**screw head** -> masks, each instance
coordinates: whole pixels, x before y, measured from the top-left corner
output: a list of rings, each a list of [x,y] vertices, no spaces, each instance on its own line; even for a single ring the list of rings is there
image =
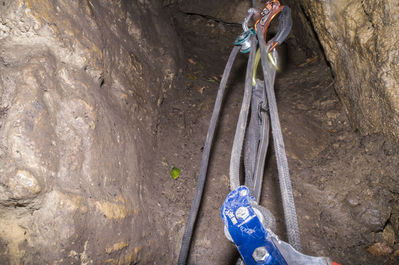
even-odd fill
[[[266,261],[266,260],[269,256],[269,254],[265,247],[261,246],[261,247],[256,248],[253,252],[252,256],[255,261],[258,262],[262,262]]]
[[[247,208],[242,206],[243,207],[240,207],[236,210],[235,215],[237,219],[241,219],[244,220],[249,216],[249,212]]]

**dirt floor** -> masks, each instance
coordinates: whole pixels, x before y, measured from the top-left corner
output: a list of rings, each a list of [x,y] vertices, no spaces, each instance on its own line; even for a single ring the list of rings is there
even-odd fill
[[[398,264],[399,248],[395,239],[399,224],[397,201],[399,192],[397,169],[399,161],[399,149],[378,135],[362,136],[351,128],[341,104],[334,91],[334,83],[329,69],[323,58],[307,58],[289,42],[281,52],[287,63],[282,72],[277,75],[275,87],[281,123],[284,135],[294,192],[304,253],[309,255],[328,256],[342,264]],[[193,197],[201,159],[201,154],[219,83],[233,41],[241,30],[239,25],[223,23],[199,16],[175,13],[175,21],[185,48],[186,63],[184,87],[179,90],[179,94],[168,98],[161,105],[162,112],[157,130],[156,162],[153,169],[154,177],[161,183],[159,190],[159,206],[167,210],[161,215],[170,226],[169,237],[173,245],[169,247],[177,259],[181,240]],[[220,208],[229,190],[228,171],[232,144],[243,92],[246,61],[247,55],[240,55],[232,74],[212,154],[204,196],[190,256],[189,264],[234,264],[237,254],[235,248],[224,236]],[[261,204],[273,212],[277,220],[276,233],[286,241],[273,147],[269,147]],[[174,165],[182,170],[181,176],[175,180],[170,177],[169,172]]]

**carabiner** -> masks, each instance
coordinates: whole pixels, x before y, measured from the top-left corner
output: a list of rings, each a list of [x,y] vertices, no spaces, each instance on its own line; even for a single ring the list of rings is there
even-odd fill
[[[292,25],[291,11],[289,7],[281,5],[278,0],[271,0],[266,3],[265,7],[261,13],[261,18],[258,19],[255,24],[256,32],[259,24],[263,33],[266,42],[266,34],[272,20],[281,12],[282,12],[279,18],[278,32],[269,42],[271,45],[268,51],[270,52],[272,50],[278,45],[282,43],[287,37],[291,29]]]

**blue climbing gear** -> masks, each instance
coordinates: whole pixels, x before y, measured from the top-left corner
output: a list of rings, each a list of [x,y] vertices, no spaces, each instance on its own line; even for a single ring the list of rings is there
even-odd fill
[[[297,251],[290,245],[282,241],[268,228],[263,225],[261,220],[263,217],[259,211],[253,206],[257,204],[254,197],[250,195],[248,188],[244,186],[241,186],[229,193],[222,207],[221,214],[223,220],[225,224],[225,233],[227,238],[234,242],[243,260],[246,265],[330,265],[334,264],[329,258],[321,257],[315,257],[304,255]]]

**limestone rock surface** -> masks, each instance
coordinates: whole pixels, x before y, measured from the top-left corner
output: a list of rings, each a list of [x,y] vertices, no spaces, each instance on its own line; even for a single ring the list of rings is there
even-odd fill
[[[180,57],[176,35],[156,1],[106,1],[98,0],[76,1],[30,0],[8,1],[0,2],[0,264],[136,264],[139,260],[145,264],[167,261],[172,257],[160,257],[153,252],[160,248],[167,249],[165,227],[154,228],[156,217],[148,207],[150,198],[147,191],[149,180],[142,177],[142,159],[148,154],[156,114],[163,99],[174,86]]]
[[[336,81],[335,88],[346,109],[354,127],[359,129],[363,134],[381,132],[399,142],[399,14],[399,5],[397,0],[343,0],[329,1],[303,0],[301,3],[307,15],[310,19],[324,49],[327,58],[331,65]]]

